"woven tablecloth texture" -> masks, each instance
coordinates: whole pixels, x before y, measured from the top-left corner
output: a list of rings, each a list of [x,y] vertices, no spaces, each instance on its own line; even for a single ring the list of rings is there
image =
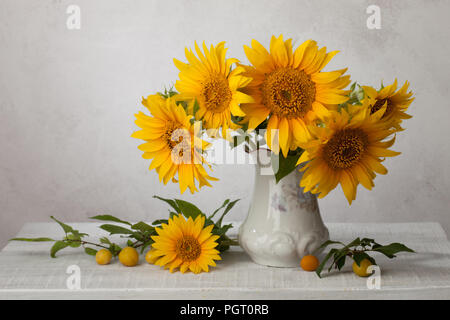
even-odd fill
[[[351,264],[347,263],[342,272],[324,273],[324,277],[320,280],[314,272],[306,272],[298,268],[274,268],[254,264],[241,248],[235,247],[223,254],[223,260],[208,273],[194,274],[171,273],[157,266],[147,264],[142,255],[139,266],[131,268],[122,266],[117,260],[106,266],[96,265],[94,257],[84,254],[81,249],[68,248],[58,253],[58,258],[52,259],[49,255],[50,243],[35,243],[11,242],[0,252],[0,299],[177,299],[392,299],[450,299],[450,243],[441,226],[437,223],[328,223],[331,239],[347,242],[359,236],[373,238],[379,243],[402,242],[418,253],[400,253],[397,258],[391,260],[379,254],[374,255],[381,269],[381,289],[368,289],[367,279],[355,276],[351,270]],[[64,234],[56,223],[27,223],[19,233],[17,237],[36,237],[41,236],[60,237]],[[65,273],[70,265],[78,265],[81,272],[81,290],[67,289],[66,281],[71,274]],[[97,228],[98,223],[72,223],[73,227],[96,238],[107,234]]]

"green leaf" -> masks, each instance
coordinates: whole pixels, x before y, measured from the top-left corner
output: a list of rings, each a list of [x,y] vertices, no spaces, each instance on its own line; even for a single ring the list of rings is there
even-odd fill
[[[110,240],[106,237],[103,237],[99,239],[101,243],[106,244],[111,244]]]
[[[141,254],[143,253],[145,249],[154,243],[154,241],[150,239],[149,241],[145,242],[144,243],[141,248]]]
[[[359,237],[355,239],[345,246],[344,248],[348,249],[349,248],[359,246],[361,245],[361,241]]]
[[[79,231],[74,229],[70,226],[58,220],[53,216],[50,216],[51,220],[52,219],[60,225],[63,229],[66,234],[72,234],[78,238],[79,238],[89,235],[85,233],[80,233]]]
[[[153,198],[156,198],[169,204],[176,212],[176,213],[180,213],[181,212],[177,204],[174,200],[170,199],[167,199],[154,195]]]
[[[301,153],[300,153],[293,155],[289,155],[285,158],[281,152],[280,152],[278,156],[279,166],[277,171],[275,174],[276,183],[277,183],[283,178],[296,169],[298,160],[301,155]],[[272,155],[272,167],[275,162],[275,158],[276,156],[273,152]],[[274,173],[276,170],[275,169],[274,167]]]
[[[61,222],[62,221],[57,220],[54,216],[50,216],[51,220],[52,219],[60,225],[63,229],[65,233],[73,233],[74,231],[74,229],[70,226]]]
[[[415,252],[415,251],[400,243],[391,243],[391,244],[384,246],[378,246],[373,248],[373,251],[375,251],[379,252],[383,254],[389,258],[394,258],[396,253],[401,252]]]
[[[218,211],[219,211],[227,205],[230,201],[230,199],[226,199],[223,204],[212,213],[208,218],[208,219],[212,219]]]
[[[103,221],[107,221],[119,223],[126,224],[131,226],[131,223],[117,218],[111,215],[99,215],[95,216],[89,218],[91,219],[99,220]]]
[[[81,237],[77,235],[72,234],[68,234],[64,239],[64,241],[68,243],[70,247],[76,248],[81,246]]]
[[[226,242],[219,242],[219,243],[215,249],[217,249],[218,250],[220,254],[228,250],[229,250],[230,246],[231,245],[224,243]]]
[[[232,242],[226,235],[223,235],[218,239],[216,241],[218,244],[216,248],[220,253],[222,253],[229,249]]]
[[[225,216],[234,206],[240,199],[236,199],[236,200],[229,202],[224,211],[222,215],[217,221],[215,224],[220,228],[222,223],[223,219]]]
[[[227,231],[233,227],[233,225],[232,224],[228,224],[218,228],[213,228],[212,232],[214,235],[218,235],[220,236],[225,235]]]
[[[332,269],[333,265],[338,269],[340,270],[345,263],[345,257],[349,254],[350,250],[350,248],[355,246],[359,246],[361,242],[360,238],[357,238],[351,242],[335,252],[334,257],[333,263],[330,266],[328,270],[329,271]]]
[[[180,214],[176,212],[169,212],[169,218],[172,219],[173,219],[174,216]]]
[[[364,238],[360,240],[360,245],[363,246],[370,246],[377,243],[375,241],[374,239]]]
[[[73,230],[72,233],[74,236],[80,239],[83,237],[84,237],[89,235],[85,233],[81,233],[77,230]]]
[[[19,241],[36,242],[43,242],[56,241],[56,240],[49,238],[42,237],[38,238],[13,238],[8,240],[11,241]]]
[[[109,250],[112,254],[113,256],[117,256],[120,252],[122,249],[121,247],[114,243],[112,243],[109,248]]]
[[[178,212],[182,213],[186,218],[192,217],[190,218],[194,219],[199,215],[203,215],[202,211],[196,206],[193,204],[189,202],[183,200],[177,199],[175,199],[177,205],[180,211]]]
[[[338,270],[341,270],[342,268],[345,264],[345,262],[347,255],[344,255],[340,257],[339,258],[335,263]]]
[[[131,226],[132,229],[134,230],[138,230],[144,232],[149,231],[147,232],[152,232],[154,231],[154,227],[151,226],[141,221]]]
[[[164,224],[162,223],[167,224],[168,224],[168,220],[166,219],[158,219],[160,220],[156,220],[152,222],[152,225],[156,226],[159,225]]]
[[[352,257],[355,262],[359,267],[362,260],[363,261],[364,259],[368,259],[371,263],[375,265],[376,264],[375,260],[366,253],[361,251],[362,252],[355,252]]]
[[[345,258],[349,252],[349,250],[347,247],[343,247],[345,248],[340,249],[335,252],[333,257],[333,261],[328,270],[329,273],[334,265],[335,269],[341,269],[345,262]]]
[[[205,224],[204,227],[206,227],[210,225],[215,225],[215,223],[210,219],[206,218],[205,220]]]
[[[54,245],[52,247],[50,251],[50,254],[52,258],[56,258],[56,253],[61,250],[69,246],[69,244],[63,241],[56,241]]]
[[[89,255],[95,256],[97,252],[98,251],[92,248],[86,247],[85,249],[85,253]]]
[[[101,225],[100,228],[110,233],[110,235],[117,234],[133,234],[135,233],[131,230],[124,228],[120,226],[108,224],[103,224],[105,225]]]
[[[177,94],[177,93],[173,88],[173,86],[172,85],[169,89],[165,88],[164,87],[164,92],[157,92],[157,94],[158,94],[165,98],[166,99],[173,96]]]
[[[319,246],[316,250],[313,251],[316,252],[317,252],[321,250],[322,249],[323,249],[332,244],[340,244],[344,246],[345,246],[345,244],[339,241],[336,241],[328,240],[326,241]]]
[[[316,274],[321,278],[321,275],[320,275],[324,267],[328,261],[335,253],[339,251],[338,249],[332,248],[321,262],[319,266],[316,270]]]

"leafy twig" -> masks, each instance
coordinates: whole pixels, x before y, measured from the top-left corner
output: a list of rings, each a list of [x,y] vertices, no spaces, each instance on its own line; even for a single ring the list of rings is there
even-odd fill
[[[394,258],[398,252],[414,252],[413,250],[400,243],[393,243],[384,246],[377,243],[374,239],[364,238],[363,239],[357,238],[346,245],[339,241],[333,241],[329,240],[324,242],[317,250],[323,249],[330,245],[341,245],[342,249],[332,248],[321,262],[319,266],[316,270],[317,275],[321,278],[321,272],[331,257],[333,257],[333,260],[327,271],[330,272],[333,267],[336,269],[341,270],[345,263],[347,257],[351,258],[359,266],[364,259],[368,259],[374,266],[376,263],[375,259],[367,254],[367,252],[378,252],[383,254],[389,258]]]
[[[226,232],[233,226],[230,224],[222,225],[225,215],[231,210],[238,200],[231,201],[228,199],[217,209],[212,214],[207,217],[198,207],[191,203],[180,199],[166,199],[156,196],[154,197],[166,202],[172,207],[174,211],[169,211],[169,217],[181,213],[186,217],[194,219],[199,215],[204,215],[206,226],[213,224],[212,233],[219,236],[217,249],[221,252],[226,250],[233,245],[238,245],[238,240],[228,238]],[[98,227],[111,235],[118,235],[123,238],[127,238],[127,245],[136,249],[140,248],[141,254],[147,248],[153,244],[152,236],[157,235],[156,228],[165,223],[169,223],[167,219],[160,219],[155,221],[150,225],[142,221],[134,224],[110,215],[98,215],[90,218],[101,221],[109,222]],[[57,253],[61,250],[68,247],[78,248],[82,246],[87,254],[94,255],[98,252],[90,246],[109,250],[113,256],[117,256],[122,249],[119,245],[113,242],[107,237],[103,237],[99,239],[100,243],[83,240],[89,235],[81,232],[51,216],[50,218],[60,225],[64,233],[64,237],[60,240],[46,237],[32,238],[13,238],[9,241],[46,242],[55,242],[50,250],[51,257],[55,258]],[[222,210],[224,210],[219,219],[215,222],[211,219]]]

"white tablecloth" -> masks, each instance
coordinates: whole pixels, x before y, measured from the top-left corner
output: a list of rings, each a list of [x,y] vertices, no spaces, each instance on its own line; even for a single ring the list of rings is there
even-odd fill
[[[241,249],[236,247],[223,254],[223,260],[208,273],[194,274],[171,273],[156,266],[147,264],[142,255],[139,266],[131,268],[122,266],[117,260],[110,265],[100,266],[95,263],[95,258],[87,255],[80,249],[69,248],[59,252],[56,259],[49,258],[50,243],[33,243],[11,242],[0,252],[0,299],[163,299],[384,299],[450,299],[450,244],[441,226],[436,223],[384,223],[380,224],[330,223],[328,226],[332,240],[350,241],[359,236],[374,238],[380,243],[401,242],[413,249],[418,253],[400,253],[397,258],[390,260],[381,255],[374,256],[381,269],[381,289],[368,289],[366,278],[359,278],[352,273],[350,263],[344,267],[344,272],[333,272],[320,279],[315,273],[303,271],[299,268],[273,268],[255,264]],[[56,223],[29,223],[24,226],[17,236],[24,237],[48,236],[53,237],[62,236],[62,231]],[[81,290],[68,289],[66,282],[71,275],[66,273],[69,266],[78,266],[80,271]],[[105,235],[98,231],[95,223],[73,223],[73,227],[90,234],[93,238]]]

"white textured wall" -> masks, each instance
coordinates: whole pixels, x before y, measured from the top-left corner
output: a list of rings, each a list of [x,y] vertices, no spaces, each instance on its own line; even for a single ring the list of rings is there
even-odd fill
[[[408,78],[417,96],[409,111],[415,117],[406,123],[407,130],[399,135],[394,149],[402,151],[402,155],[386,161],[390,174],[376,178],[374,191],[359,189],[357,199],[350,208],[339,188],[319,202],[325,221],[438,221],[450,232],[449,204],[450,174],[448,162],[450,153],[449,62],[450,1],[383,1],[379,0],[317,1],[236,1],[203,1],[37,0],[0,0],[0,247],[27,221],[48,221],[48,215],[55,215],[66,221],[81,221],[94,214],[109,213],[134,220],[141,219],[150,220],[165,214],[165,205],[150,197],[155,194],[168,197],[179,196],[177,185],[164,186],[158,183],[156,174],[147,170],[149,162],[142,159],[135,140],[129,137],[136,128],[133,123],[134,113],[142,109],[139,98],[175,81],[177,74],[171,58],[183,58],[184,48],[195,40],[214,42],[227,40],[230,54],[246,62],[242,47],[254,38],[267,45],[272,34],[282,33],[300,42],[313,37],[331,50],[342,50],[330,64],[329,69],[348,66],[352,79],[377,86],[382,78],[389,83],[396,77],[402,82]],[[215,173],[221,181],[195,195],[186,194],[181,197],[193,201],[206,209],[213,209],[227,197],[243,199],[230,218],[243,219],[248,208],[253,179],[252,166],[222,166],[216,168]],[[81,6],[82,21],[81,30],[70,31],[66,27],[66,8],[70,3]],[[382,15],[382,30],[369,30],[366,26],[366,7],[370,4],[380,5]]]

